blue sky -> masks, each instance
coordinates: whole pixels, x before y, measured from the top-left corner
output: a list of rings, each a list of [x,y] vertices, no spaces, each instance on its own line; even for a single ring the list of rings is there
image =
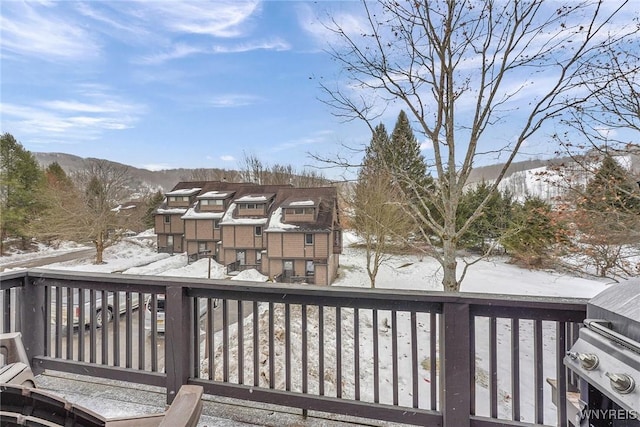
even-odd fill
[[[12,133],[30,152],[62,152],[85,157],[98,157],[153,170],[175,168],[239,168],[245,153],[255,155],[266,164],[293,164],[297,169],[316,164],[307,153],[342,153],[357,163],[361,154],[344,152],[343,146],[364,147],[371,141],[368,128],[361,122],[343,123],[321,100],[320,81],[330,87],[347,85],[339,66],[325,51],[335,40],[322,24],[331,15],[348,34],[359,34],[364,16],[360,1],[155,1],[137,0],[85,1],[33,1],[1,0],[0,5],[0,54],[1,66],[0,131]],[[480,151],[488,153],[482,163],[496,163],[504,159],[493,154],[513,142],[523,121],[518,112],[553,84],[546,70],[517,70],[504,81],[504,93],[511,93],[504,114],[486,130]],[[525,142],[519,159],[552,156],[556,148],[550,141],[550,135],[557,131],[552,124]],[[391,132],[401,105],[383,102],[381,120]],[[472,92],[459,102],[459,118],[469,117],[475,103]],[[460,67],[473,82],[476,58],[468,58],[467,67]],[[564,3],[550,1],[548,13],[555,14],[554,5]],[[433,153],[425,143],[423,153],[427,159]],[[338,172],[324,171],[328,177],[337,177]],[[629,14],[620,17],[629,24]],[[604,6],[615,7],[617,1]]]
[[[256,2],[143,2],[128,1],[36,2],[1,1],[2,132],[9,132],[29,150],[36,152],[63,152],[85,157],[100,157],[148,169],[210,167],[237,168],[245,152],[254,154],[266,163],[290,163],[300,168],[313,162],[306,153],[334,149],[341,144],[366,144],[370,137],[364,124],[345,124],[330,114],[329,108],[320,101],[319,80],[328,81],[337,76],[339,69],[325,51],[328,38],[318,20],[329,12],[347,15],[360,5],[356,2],[292,2],[278,1]]]

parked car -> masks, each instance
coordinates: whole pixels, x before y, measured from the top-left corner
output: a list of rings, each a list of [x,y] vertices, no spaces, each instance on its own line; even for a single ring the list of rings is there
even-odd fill
[[[165,294],[158,294],[156,300],[156,329],[158,333],[165,333]],[[145,329],[150,332],[152,328],[152,299],[150,296],[146,298],[145,305],[145,309],[147,312],[145,316]],[[207,312],[207,300],[203,298],[199,298],[199,313],[200,317],[204,316]],[[218,299],[213,299],[213,308],[217,308],[219,303]]]
[[[73,316],[73,326],[85,325],[90,325],[91,321],[91,313],[95,310],[95,320],[97,328],[101,328],[105,322],[108,323],[112,321],[116,312],[113,292],[108,292],[106,316],[103,312],[102,295],[102,291],[96,291],[95,306],[91,308],[91,291],[88,289],[83,289],[84,297],[84,322],[80,321],[80,289],[73,289],[73,306],[72,310]],[[61,317],[63,327],[68,324],[67,296],[68,288],[62,288],[62,304]],[[126,312],[127,308],[127,292],[119,292],[119,296],[117,314],[120,315]],[[56,302],[57,293],[54,290],[51,301],[52,323],[55,322]],[[131,303],[132,310],[139,307],[139,298],[138,293],[130,293]]]

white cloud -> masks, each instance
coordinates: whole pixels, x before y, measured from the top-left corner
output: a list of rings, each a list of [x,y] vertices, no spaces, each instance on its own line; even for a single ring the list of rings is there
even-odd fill
[[[241,27],[247,20],[259,10],[260,2],[256,1],[247,2],[227,1],[219,1],[207,2],[203,1],[193,2],[182,1],[178,2],[152,1],[137,2],[140,7],[138,11],[141,15],[150,17],[159,25],[163,26],[172,32],[192,34],[197,34],[228,38],[243,35],[246,31]]]
[[[272,151],[276,152],[293,149],[298,147],[310,145],[323,144],[327,142],[329,136],[334,134],[333,132],[328,130],[316,132],[312,135],[294,140],[282,143],[277,145],[278,146],[273,147]]]
[[[283,51],[288,50],[291,48],[290,44],[280,39],[274,39],[269,41],[257,41],[239,44],[232,46],[221,46],[223,45],[214,46],[212,50],[213,53],[239,53],[257,50],[268,50]]]
[[[0,103],[0,112],[3,118],[2,125],[6,130],[10,129],[14,133],[27,136],[29,141],[79,143],[99,139],[107,131],[128,129],[133,127],[146,110],[145,106],[111,94],[109,90],[99,85],[83,85],[76,87],[74,93],[76,98],[39,101],[28,103]]]
[[[250,95],[236,94],[226,94],[222,95],[215,96],[209,99],[206,104],[216,108],[225,108],[240,107],[245,106],[252,105],[260,101],[261,98],[254,96]]]
[[[220,156],[220,159],[225,162],[232,162],[236,160],[235,157],[234,157],[230,155],[222,155],[224,156]]]
[[[165,52],[145,56],[136,62],[147,64],[160,64],[171,60],[184,58],[188,56],[199,54],[206,53],[206,49],[190,45],[180,43],[172,46],[170,50]]]
[[[340,11],[332,11],[319,9],[307,4],[301,5],[298,9],[298,20],[299,24],[316,42],[320,47],[324,48],[329,44],[334,45],[340,42],[341,38],[334,30],[338,28],[348,35],[357,35],[367,32],[367,24],[362,13],[351,13],[342,9],[350,6],[348,2],[340,2]],[[355,3],[354,7],[361,11],[359,3]]]
[[[7,57],[6,53],[22,56],[29,56],[51,61],[61,60],[72,61],[84,61],[96,57],[100,54],[101,48],[91,35],[83,27],[67,17],[61,15],[57,9],[56,5],[43,9],[37,5],[19,2],[3,2],[0,18],[0,26],[2,30],[2,37],[0,37],[0,46],[3,52],[3,57]]]

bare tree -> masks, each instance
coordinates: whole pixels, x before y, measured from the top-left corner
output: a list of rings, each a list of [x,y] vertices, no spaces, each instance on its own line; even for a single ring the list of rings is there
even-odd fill
[[[126,168],[104,160],[93,160],[86,169],[78,172],[72,177],[73,185],[51,183],[43,189],[42,199],[46,202],[47,208],[33,224],[33,234],[38,237],[84,242],[91,241],[96,247],[96,264],[103,264],[103,254],[105,249],[119,240],[121,236],[122,217],[118,217],[114,208],[128,196],[130,177]]]
[[[265,181],[267,172],[267,168],[255,154],[243,152],[243,158],[240,163],[240,170],[239,170],[242,182],[253,183],[260,185],[265,184]]]
[[[389,175],[382,172],[361,176],[350,199],[349,208],[351,215],[352,226],[358,236],[362,239],[366,257],[366,267],[372,288],[375,288],[375,282],[380,266],[389,260],[391,249],[405,242],[408,234],[413,231],[415,223],[412,218],[406,215],[401,193],[397,189]]]
[[[546,123],[556,120],[570,109],[585,103],[594,97],[594,92],[584,90],[584,81],[603,58],[603,52],[625,49],[624,42],[639,31],[634,25],[613,24],[613,18],[626,8],[629,14],[635,12],[632,2],[622,0],[607,12],[600,1],[588,0],[561,5],[538,0],[397,2],[393,0],[381,0],[375,3],[363,1],[364,23],[354,33],[334,18],[328,26],[339,40],[332,47],[331,53],[349,79],[346,88],[323,85],[327,103],[334,107],[335,114],[347,120],[364,120],[371,130],[387,106],[393,103],[401,105],[431,148],[427,162],[435,177],[440,190],[408,206],[422,226],[427,244],[435,235],[441,247],[433,252],[443,268],[443,283],[445,291],[458,291],[470,263],[459,272],[457,255],[458,241],[472,223],[480,217],[489,199],[484,199],[463,224],[456,224],[456,214],[464,188],[475,165],[483,159],[501,160],[504,164],[492,186],[496,189],[525,142],[541,130]],[[505,137],[502,133],[507,123],[512,133]],[[501,146],[495,146],[498,138],[507,141]],[[414,197],[422,192],[413,186]]]
[[[227,171],[219,169],[195,168],[197,169],[193,169],[188,177],[182,178],[183,181],[223,181],[229,178],[228,176],[229,174]]]

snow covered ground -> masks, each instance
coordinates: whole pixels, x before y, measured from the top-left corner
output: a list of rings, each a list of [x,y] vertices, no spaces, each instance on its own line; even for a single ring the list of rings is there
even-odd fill
[[[608,286],[606,282],[573,277],[555,272],[526,270],[509,264],[506,259],[495,258],[477,264],[471,268],[462,286],[462,291],[501,294],[590,298]],[[131,274],[145,274],[205,278],[210,274],[213,279],[225,278],[224,267],[212,261],[210,273],[208,259],[188,264],[185,254],[170,255],[157,253],[152,243],[153,235],[148,233],[137,238],[126,240],[107,250],[104,257],[106,264],[93,265],[90,258],[48,265],[44,268]],[[381,268],[375,287],[383,289],[442,290],[439,265],[433,259],[414,256],[397,256]],[[510,414],[510,381],[508,356],[511,343],[509,323],[498,321],[498,349],[500,416],[509,418]],[[369,287],[362,249],[346,247],[340,259],[340,276],[333,286]],[[481,321],[476,324],[477,344],[477,377],[478,415],[486,414],[488,398],[488,340],[485,325]],[[347,368],[354,365],[349,355],[354,354],[352,336],[349,340],[343,335],[342,361],[345,367],[342,380],[336,378],[330,370],[323,373],[311,370],[308,375],[323,378],[327,396],[335,393],[337,381],[342,381],[343,396],[354,395],[353,373]],[[521,381],[523,389],[532,390],[532,323],[523,321],[520,326],[522,361]],[[399,345],[400,388],[400,404],[410,404],[412,386],[410,350]],[[360,313],[360,354],[362,360],[372,360],[371,345],[372,316],[369,311],[363,309]],[[555,377],[555,366],[546,362],[555,354],[554,324],[544,324],[545,377]],[[381,360],[390,360],[391,338],[388,313],[379,312],[380,339]],[[251,318],[247,318],[244,326],[246,350],[245,373],[247,381],[252,382]],[[362,400],[372,400],[371,369],[361,364]],[[276,307],[275,335],[279,337],[275,345],[278,350],[283,343],[284,317],[282,307]],[[331,332],[330,325],[335,325],[335,310],[325,310],[325,343],[335,342],[335,331]],[[424,344],[418,350],[420,354],[428,354],[429,321],[420,321],[418,334]],[[555,425],[555,410],[550,401],[550,388],[545,385],[546,400],[545,417],[547,423]],[[301,335],[300,310],[292,309],[292,343]],[[399,313],[399,342],[404,342],[409,330],[407,313]],[[421,372],[420,396],[428,396],[430,379],[426,363]],[[251,269],[235,277],[234,280],[266,281],[266,277]],[[353,312],[349,309],[342,309],[341,316],[343,331],[353,330]],[[532,421],[533,399],[522,396],[524,421]],[[237,324],[230,331],[231,361],[235,360],[237,348]],[[335,366],[336,348],[325,348],[326,367]],[[311,310],[308,316],[309,321],[310,345],[314,342],[314,320],[318,318]],[[294,344],[292,358],[294,369],[302,363],[300,349]],[[267,330],[268,313],[262,305],[259,312],[262,331]],[[384,384],[391,379],[391,366],[381,366],[381,380]],[[381,402],[391,403],[391,387],[382,386]],[[284,366],[280,357],[276,362],[276,375],[281,379]],[[293,377],[292,390],[301,390],[300,377]],[[262,376],[269,375],[266,363],[261,371]],[[221,366],[216,365],[215,379],[219,377]],[[203,359],[203,374],[207,376],[206,363]],[[218,345],[215,351],[219,355],[222,350]],[[234,373],[235,364],[229,367]],[[309,349],[309,354],[314,354],[314,349]],[[222,340],[214,337],[214,343]],[[264,361],[267,355],[261,354]]]

